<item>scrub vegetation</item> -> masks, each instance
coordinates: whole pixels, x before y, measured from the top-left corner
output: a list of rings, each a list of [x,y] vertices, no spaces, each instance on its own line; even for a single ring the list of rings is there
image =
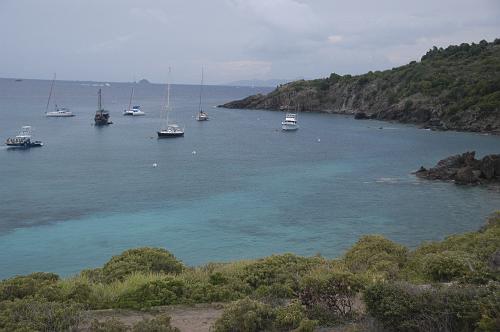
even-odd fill
[[[157,306],[217,302],[224,303],[224,312],[213,327],[213,331],[313,331],[317,326],[349,325],[360,330],[411,331],[500,331],[500,213],[495,213],[479,231],[451,236],[442,241],[425,243],[413,250],[379,236],[364,236],[341,257],[333,260],[319,256],[303,257],[291,254],[274,255],[260,259],[239,261],[228,263],[211,263],[197,267],[187,267],[166,249],[150,248],[132,249],[112,258],[101,268],[86,270],[71,278],[59,278],[56,274],[39,272],[24,276],[17,276],[0,282],[0,331],[61,331],[74,330],[83,323],[87,310],[104,309],[134,309],[147,310]],[[169,317],[160,315],[128,327],[118,320],[91,321],[89,330],[96,331],[178,331],[170,323]]]

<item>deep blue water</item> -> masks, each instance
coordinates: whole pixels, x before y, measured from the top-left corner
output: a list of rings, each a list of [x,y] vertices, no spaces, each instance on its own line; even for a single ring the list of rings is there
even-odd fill
[[[72,118],[44,118],[44,113],[50,82],[0,80],[0,140],[15,135],[22,125],[33,125],[35,137],[44,141],[45,147],[26,151],[11,151],[0,147],[0,278],[37,271],[50,271],[69,276],[85,268],[100,266],[112,256],[128,248],[142,246],[160,246],[168,249],[189,265],[256,257],[284,252],[311,255],[319,252],[328,257],[340,255],[363,234],[378,233],[412,247],[425,240],[438,240],[449,234],[477,229],[491,212],[500,209],[500,192],[494,189],[456,186],[452,183],[419,181],[410,173],[421,165],[432,166],[442,157],[475,149],[479,156],[489,153],[500,153],[500,137],[451,132],[432,132],[405,125],[373,121],[358,121],[346,116],[319,114],[299,114],[300,131],[283,133],[279,129],[283,114],[278,112],[216,109],[214,105],[269,89],[205,86],[204,106],[212,119],[205,123],[195,122],[199,90],[197,86],[172,86],[173,118],[187,129],[185,137],[171,140],[157,140],[154,133],[160,125],[160,110],[165,88],[161,85],[137,85],[134,104],[142,105],[148,116],[133,118],[121,116],[121,112],[128,104],[131,84],[113,84],[103,87],[104,102],[115,124],[105,128],[92,127],[98,87],[75,82],[57,82],[56,95],[58,103],[69,107],[77,116]]]

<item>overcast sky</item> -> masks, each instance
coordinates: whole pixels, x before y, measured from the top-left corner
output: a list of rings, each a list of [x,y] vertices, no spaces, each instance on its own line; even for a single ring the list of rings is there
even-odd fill
[[[312,78],[328,76],[331,72],[357,74],[369,71],[386,69],[419,59],[433,45],[440,46],[500,38],[500,0],[352,0],[346,1],[326,0],[68,0],[0,0],[0,77],[51,78],[53,72],[57,72],[58,78],[72,80],[123,81],[146,78],[154,82],[165,82],[169,66],[172,66],[173,80],[177,83],[198,83],[201,65],[205,67],[207,83],[214,84],[247,79],[295,78],[300,77]]]

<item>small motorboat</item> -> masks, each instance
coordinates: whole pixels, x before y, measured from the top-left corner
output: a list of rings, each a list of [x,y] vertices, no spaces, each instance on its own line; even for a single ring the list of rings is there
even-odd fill
[[[184,136],[184,129],[175,124],[170,124],[164,129],[162,129],[157,132],[158,138],[164,138],[179,137]]]
[[[282,123],[282,130],[287,131],[294,131],[298,129],[299,127],[297,123],[297,118],[296,114],[292,113],[286,113],[285,118],[285,119]]]
[[[8,148],[25,148],[40,147],[44,144],[40,141],[33,141],[31,140],[32,132],[31,126],[23,126],[20,133],[16,136],[13,138],[9,138],[7,139],[5,144],[6,144]]]

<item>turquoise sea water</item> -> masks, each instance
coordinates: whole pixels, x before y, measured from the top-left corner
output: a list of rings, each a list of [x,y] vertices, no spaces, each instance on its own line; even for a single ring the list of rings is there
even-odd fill
[[[195,122],[199,91],[197,86],[172,86],[173,118],[187,129],[185,137],[171,140],[157,140],[154,133],[160,125],[160,108],[165,87],[161,85],[137,85],[134,104],[142,105],[148,116],[133,118],[121,116],[121,112],[128,104],[131,84],[114,84],[102,87],[105,104],[115,124],[105,128],[92,127],[98,86],[76,82],[57,82],[56,96],[59,103],[72,109],[76,118],[45,118],[43,114],[50,82],[0,80],[0,136],[2,140],[17,133],[22,125],[33,125],[36,138],[44,141],[44,148],[13,152],[0,147],[0,278],[37,271],[50,271],[69,276],[85,268],[100,266],[112,256],[128,248],[142,246],[159,246],[167,248],[189,265],[289,252],[307,255],[319,253],[329,257],[340,255],[363,234],[378,233],[412,247],[425,240],[438,240],[449,234],[478,229],[488,214],[500,208],[500,192],[494,188],[460,187],[453,184],[418,180],[410,173],[421,165],[432,166],[443,157],[468,150],[476,150],[479,156],[489,153],[500,153],[500,137],[451,132],[432,132],[405,125],[373,121],[357,121],[345,116],[299,113],[300,131],[283,133],[279,130],[283,114],[278,112],[217,109],[214,105],[269,89],[207,86],[204,104],[212,120],[205,123]]]

